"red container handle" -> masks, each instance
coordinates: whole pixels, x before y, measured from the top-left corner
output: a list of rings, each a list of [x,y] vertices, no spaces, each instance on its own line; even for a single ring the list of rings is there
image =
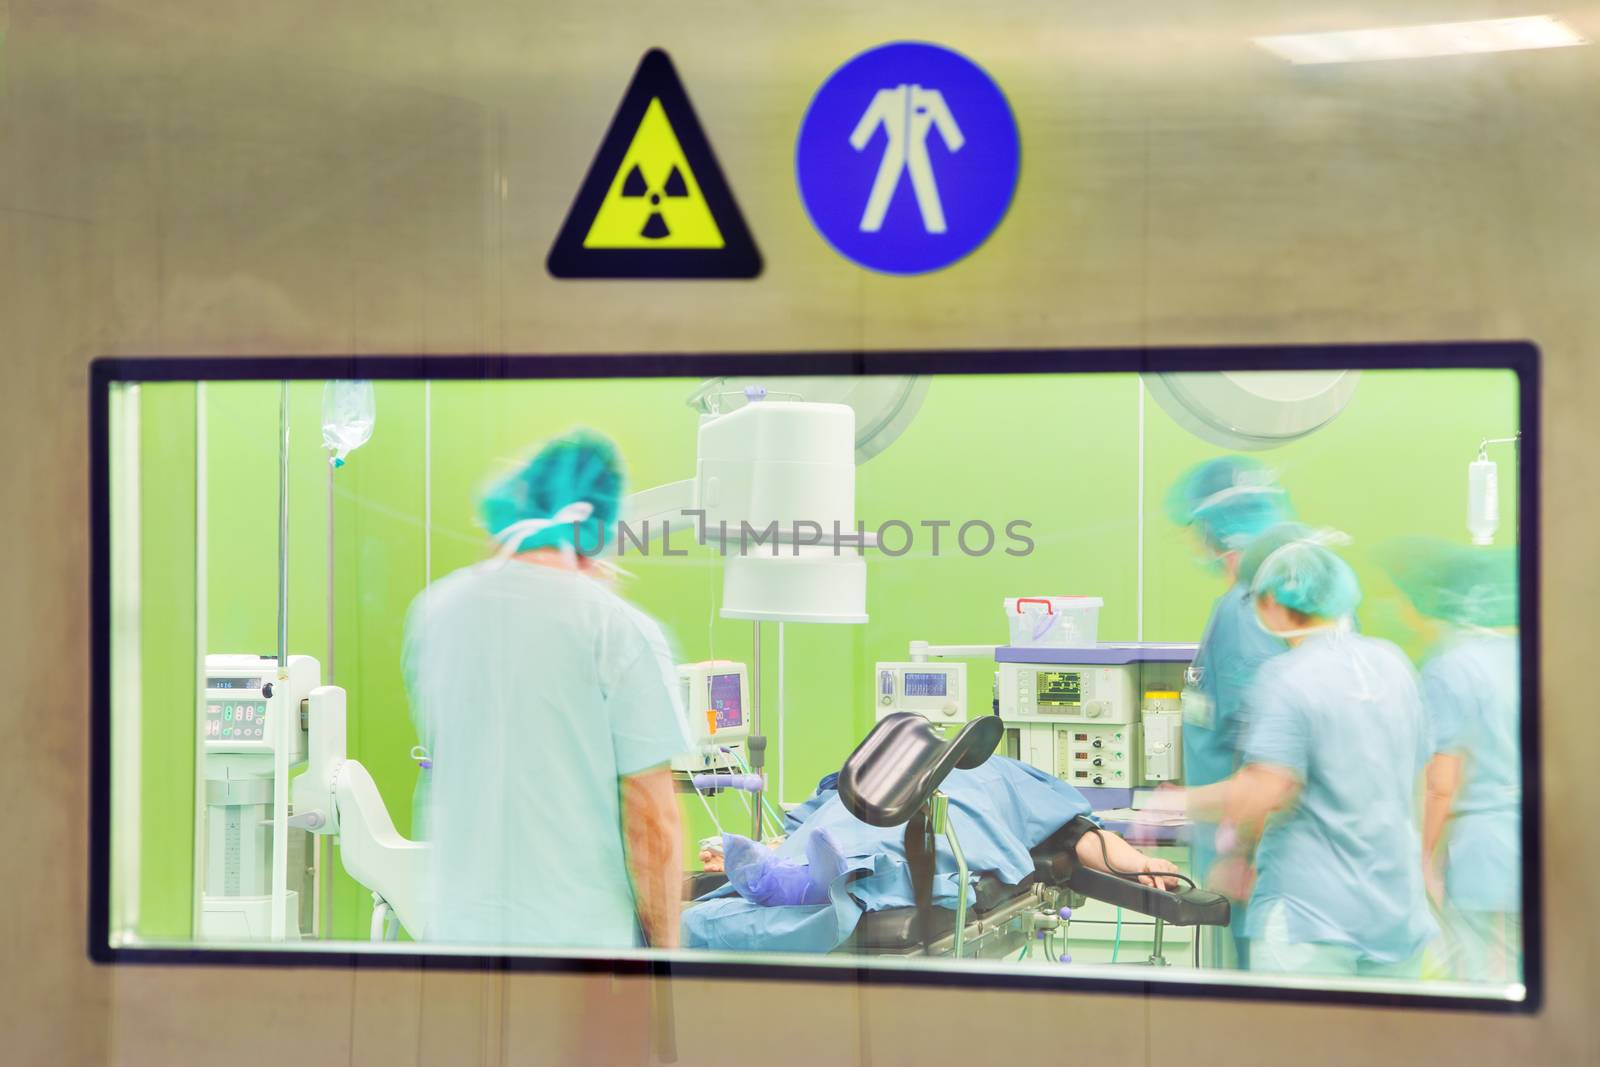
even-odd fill
[[[1016,610],[1019,615],[1022,610],[1022,604],[1027,603],[1036,603],[1045,604],[1048,614],[1054,615],[1053,606],[1050,600],[1043,598],[1033,598],[1018,598],[1016,601]]]

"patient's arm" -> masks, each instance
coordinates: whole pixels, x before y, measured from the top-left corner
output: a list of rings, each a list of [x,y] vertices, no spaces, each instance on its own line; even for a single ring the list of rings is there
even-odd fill
[[[1178,879],[1158,876],[1178,871],[1176,866],[1167,860],[1149,857],[1113,832],[1101,830],[1084,834],[1077,842],[1076,853],[1080,862],[1093,869],[1116,874],[1141,873],[1139,880],[1142,884],[1176,892],[1181,886]]]
[[[662,766],[621,779],[622,819],[627,858],[639,920],[650,946],[658,948],[678,947],[683,847],[681,819],[669,767]]]

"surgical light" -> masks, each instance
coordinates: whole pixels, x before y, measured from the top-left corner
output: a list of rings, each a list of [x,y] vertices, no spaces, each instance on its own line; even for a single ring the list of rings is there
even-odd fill
[[[1253,37],[1254,43],[1294,64],[1321,64],[1419,58],[1587,45],[1588,40],[1553,16],[1531,16],[1358,30]]]

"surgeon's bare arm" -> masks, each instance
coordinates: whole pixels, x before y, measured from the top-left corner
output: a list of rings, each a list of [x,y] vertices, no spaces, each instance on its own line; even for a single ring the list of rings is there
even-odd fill
[[[1154,886],[1159,878],[1159,888],[1175,892],[1181,886],[1178,879],[1158,876],[1178,871],[1176,866],[1168,861],[1147,856],[1118,835],[1109,831],[1103,830],[1086,834],[1077,841],[1076,854],[1080,862],[1093,869],[1118,874],[1141,873],[1140,881],[1144,884]]]
[[[1437,851],[1456,794],[1460,787],[1462,762],[1461,756],[1439,753],[1432,757],[1426,768],[1423,828],[1423,862],[1425,881],[1429,894],[1438,903],[1442,902],[1442,882],[1436,858]]]
[[[1164,801],[1163,807],[1184,812],[1192,818],[1213,822],[1220,818],[1225,805],[1227,792],[1233,779],[1226,779],[1209,785],[1189,787],[1166,786],[1158,790],[1157,797]]]
[[[1292,806],[1298,796],[1301,786],[1299,778],[1288,769],[1268,763],[1253,763],[1242,767],[1229,781],[1229,786],[1224,795],[1221,815],[1224,822],[1233,826],[1246,839],[1258,839],[1269,816]]]
[[[669,767],[661,766],[621,779],[622,819],[627,858],[639,920],[650,947],[675,949],[679,944],[679,923],[683,878],[683,840],[680,812]]]
[[[1191,817],[1204,821],[1225,822],[1252,836],[1259,834],[1260,828],[1269,816],[1290,806],[1298,795],[1300,783],[1297,777],[1287,769],[1266,763],[1252,763],[1242,768],[1231,777],[1220,782],[1186,790],[1184,796],[1184,808]]]

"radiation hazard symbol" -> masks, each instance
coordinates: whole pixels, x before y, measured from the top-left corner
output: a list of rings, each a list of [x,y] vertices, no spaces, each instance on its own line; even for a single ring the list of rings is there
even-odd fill
[[[548,256],[549,273],[560,278],[752,278],[760,272],[762,260],[667,53],[654,49],[644,56]]]

